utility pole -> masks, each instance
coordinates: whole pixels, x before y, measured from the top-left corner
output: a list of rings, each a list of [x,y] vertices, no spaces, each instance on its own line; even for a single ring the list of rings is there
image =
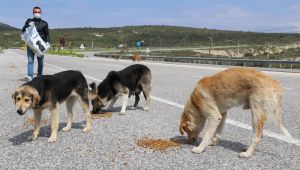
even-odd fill
[[[72,49],[72,42],[70,40],[69,45],[69,51],[73,50]]]
[[[240,50],[239,45],[239,40],[238,43],[238,54]]]
[[[92,40],[92,50],[94,47],[94,42]]]
[[[269,59],[270,48],[270,44],[268,42],[267,55],[267,59]]]
[[[213,39],[212,37],[209,37],[210,42],[209,55],[211,54],[212,43]]]

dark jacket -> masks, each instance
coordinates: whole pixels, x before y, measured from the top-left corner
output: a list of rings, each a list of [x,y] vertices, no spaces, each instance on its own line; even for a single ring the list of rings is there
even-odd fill
[[[25,32],[26,28],[30,26],[29,24],[30,22],[34,22],[36,28],[40,36],[45,42],[49,42],[50,44],[50,37],[48,27],[48,23],[45,21],[41,19],[31,18],[33,19],[27,19],[27,21],[26,21],[24,26],[23,27],[22,31]]]

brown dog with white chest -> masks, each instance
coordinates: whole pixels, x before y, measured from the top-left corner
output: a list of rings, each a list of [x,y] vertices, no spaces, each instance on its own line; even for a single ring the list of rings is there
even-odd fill
[[[269,114],[275,115],[276,125],[286,136],[291,137],[290,133],[288,131],[282,124],[281,118],[282,106],[284,92],[282,87],[278,81],[252,68],[231,68],[216,74],[210,77],[205,77],[198,82],[191,95],[187,103],[181,116],[181,120],[179,129],[182,134],[187,133],[189,143],[192,143],[196,141],[206,122],[207,126],[204,132],[202,140],[199,146],[192,149],[193,153],[202,153],[208,145],[216,145],[220,137],[226,119],[227,111],[233,107],[242,105],[244,109],[251,109],[253,133],[251,143],[246,152],[241,152],[239,157],[250,157],[253,153],[257,145],[261,140],[264,125]]]
[[[60,72],[53,75],[44,75],[40,77],[36,77],[31,81],[22,85],[12,94],[18,115],[24,115],[28,109],[33,109],[34,113],[34,128],[33,133],[31,139],[35,141],[38,137],[40,132],[40,125],[42,114],[45,109],[49,109],[51,113],[51,134],[48,140],[48,142],[54,143],[57,139],[57,136],[59,124],[59,109],[60,105],[64,102],[66,103],[68,119],[67,117],[67,125],[61,130],[66,131],[70,131],[71,129],[73,118],[73,108],[76,101],[80,101],[82,109],[85,113],[86,117],[86,125],[83,131],[87,132],[91,130],[91,114],[89,110],[89,106],[88,85],[86,80],[82,73],[78,71],[70,70]]]

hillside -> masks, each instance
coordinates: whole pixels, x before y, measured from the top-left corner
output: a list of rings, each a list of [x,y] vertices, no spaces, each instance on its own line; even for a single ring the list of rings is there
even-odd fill
[[[133,42],[140,40],[144,40],[147,47],[194,47],[209,46],[210,44],[213,46],[228,46],[247,45],[267,45],[268,43],[274,45],[282,45],[298,43],[300,42],[300,34],[270,33],[240,32],[242,31],[230,31],[207,29],[171,26],[127,26],[125,27],[101,28],[76,28],[54,29],[50,29],[51,43],[55,47],[59,42],[59,37],[64,34],[66,41],[66,45],[67,47],[71,41],[71,46],[74,48],[78,48],[82,42],[87,47],[91,47],[93,42],[94,48],[102,48],[115,47],[119,44],[124,43],[131,47]],[[21,30],[17,30],[13,29],[0,30],[0,46],[5,47],[20,47],[23,43],[20,38]]]
[[[0,31],[9,31],[16,30],[18,29],[11,26],[4,23],[0,22]]]
[[[214,30],[171,26],[125,26],[127,27],[107,28],[85,28],[63,29],[57,29],[51,30],[52,42],[58,43],[59,35],[65,35],[67,41],[72,41],[77,48],[82,43],[89,47],[93,42],[95,47],[114,47],[118,44],[123,43],[127,44],[128,46],[132,46],[132,42],[139,40],[145,40],[145,46],[156,47],[190,47],[209,46],[211,42],[213,46],[236,45],[240,44],[249,45],[263,45],[268,43],[277,44],[287,44],[300,42],[300,34],[265,33],[243,32],[232,31]],[[209,40],[212,39],[212,42]]]

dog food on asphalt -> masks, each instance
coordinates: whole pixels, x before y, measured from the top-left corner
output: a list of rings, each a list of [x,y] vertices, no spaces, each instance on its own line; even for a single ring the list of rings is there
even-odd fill
[[[160,139],[152,139],[144,138],[139,140],[138,139],[137,145],[144,148],[148,148],[156,151],[161,151],[171,148],[175,147],[179,147],[180,145],[180,144],[173,141]]]
[[[111,118],[112,116],[112,112],[99,112],[101,113],[91,114],[92,116],[93,121],[94,119],[107,118]]]
[[[34,126],[34,118],[32,117],[28,117],[25,123],[25,125],[30,125]],[[47,125],[48,124],[48,120],[46,119],[44,119],[40,121],[40,125]]]

